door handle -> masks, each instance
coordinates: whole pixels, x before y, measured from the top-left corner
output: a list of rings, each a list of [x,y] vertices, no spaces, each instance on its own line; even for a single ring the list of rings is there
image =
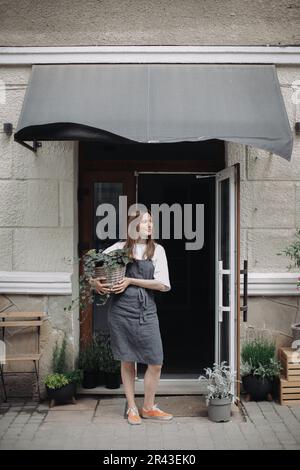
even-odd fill
[[[223,261],[219,259],[218,264],[218,274],[219,278],[218,287],[219,288],[218,295],[218,314],[219,322],[223,322],[223,312],[230,312],[230,292],[228,293],[229,299],[229,306],[224,306],[223,303],[223,275],[230,275],[232,270],[228,269],[223,269]]]
[[[243,274],[243,306],[240,307],[240,311],[244,312],[243,313],[243,322],[247,322],[248,306],[248,260],[244,260],[243,265],[244,263],[244,266],[242,270],[240,270],[240,274]]]
[[[219,260],[219,273],[218,271],[219,279],[218,285],[219,287],[219,291],[218,300],[219,298],[218,312],[219,322],[222,322],[223,320],[223,261]]]

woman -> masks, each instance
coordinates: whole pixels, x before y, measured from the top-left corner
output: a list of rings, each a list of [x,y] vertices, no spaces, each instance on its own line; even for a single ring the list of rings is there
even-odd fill
[[[137,211],[129,217],[129,224],[134,221],[138,237],[137,239],[130,237],[130,233],[127,234],[127,240],[117,242],[105,249],[103,253],[122,248],[129,248],[129,254],[134,260],[127,264],[125,278],[110,289],[103,278],[93,279],[89,281],[99,294],[114,293],[108,314],[108,323],[110,331],[112,351],[115,359],[121,361],[121,376],[128,404],[127,419],[130,424],[138,424],[142,422],[141,417],[146,418],[164,420],[169,420],[173,418],[172,414],[162,411],[154,402],[155,393],[160,377],[163,360],[163,351],[156,306],[153,290],[167,291],[171,289],[166,255],[163,246],[155,242],[151,236],[153,228],[152,217],[150,211],[145,212]],[[135,362],[144,363],[148,365],[144,378],[144,402],[140,415],[135,402],[134,392],[135,372]]]

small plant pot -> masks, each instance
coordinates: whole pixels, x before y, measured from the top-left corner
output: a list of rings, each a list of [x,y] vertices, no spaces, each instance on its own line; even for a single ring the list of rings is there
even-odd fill
[[[82,384],[83,388],[90,389],[94,388],[97,386],[97,382],[98,378],[97,375],[98,375],[96,370],[84,370],[83,373],[83,379]]]
[[[250,396],[252,400],[257,401],[262,401],[267,399],[268,395],[272,393],[273,387],[273,381],[269,379],[256,376],[252,375],[249,375],[242,377],[243,386],[245,390]]]
[[[104,371],[98,370],[96,376],[97,386],[100,386],[105,385],[106,381],[106,373]]]
[[[106,388],[111,389],[115,389],[120,388],[120,384],[121,380],[120,372],[113,373],[107,372],[106,375]]]
[[[67,384],[60,388],[54,389],[49,388],[46,386],[47,395],[50,400],[55,400],[55,402],[64,403],[71,401],[75,397],[76,393],[76,383],[70,382],[72,383]]]
[[[230,421],[231,417],[231,404],[232,400],[231,397],[227,397],[229,398],[212,399],[209,401],[208,410],[208,416],[211,421],[218,422],[225,422]]]
[[[293,341],[300,340],[300,323],[294,323],[296,324],[292,324],[291,327],[293,339]]]
[[[272,386],[271,394],[273,399],[274,400],[278,400],[280,397],[280,379],[279,377],[275,377],[271,380]]]
[[[95,277],[105,277],[108,284],[113,285],[123,280],[126,270],[126,266],[121,265],[116,267],[99,266],[98,267],[96,262],[95,273]]]

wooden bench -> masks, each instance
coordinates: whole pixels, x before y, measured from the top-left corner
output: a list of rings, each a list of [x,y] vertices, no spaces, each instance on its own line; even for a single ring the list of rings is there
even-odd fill
[[[49,317],[46,312],[36,312],[11,311],[0,313],[0,327],[2,330],[2,339],[5,344],[5,331],[10,328],[29,328],[36,327],[38,337],[37,352],[28,353],[6,354],[4,364],[0,363],[0,371],[1,379],[4,395],[4,400],[7,401],[7,394],[4,379],[6,375],[25,374],[35,374],[39,399],[41,400],[39,382],[39,361],[41,357],[40,346],[40,328],[44,320]],[[33,362],[34,366],[34,371],[26,372],[25,371],[9,372],[4,372],[4,365],[13,362],[28,362]]]

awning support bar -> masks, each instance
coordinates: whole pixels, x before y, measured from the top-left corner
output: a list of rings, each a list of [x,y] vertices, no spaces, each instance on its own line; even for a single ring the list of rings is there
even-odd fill
[[[22,141],[15,138],[14,140],[25,147],[34,152],[36,152],[38,147],[41,147],[42,145],[42,143],[35,140],[33,142],[33,146],[31,146]]]

